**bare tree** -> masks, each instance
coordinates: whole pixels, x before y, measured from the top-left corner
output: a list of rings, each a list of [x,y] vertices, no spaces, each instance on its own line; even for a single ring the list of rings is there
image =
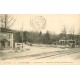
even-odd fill
[[[1,14],[0,17],[0,24],[1,26],[0,27],[9,28],[11,28],[14,24],[16,20],[14,20],[14,18],[7,14]]]
[[[62,30],[62,33],[65,40],[65,48],[66,46],[67,42],[66,44],[67,34],[67,28],[64,26]]]
[[[62,32],[66,38],[67,31],[65,26],[64,25]]]
[[[74,25],[71,29],[72,40],[74,40],[75,31],[74,27]]]
[[[75,31],[74,27],[75,26],[71,27],[70,34],[71,34],[71,38],[73,41],[71,47],[74,48],[76,44],[75,43]]]

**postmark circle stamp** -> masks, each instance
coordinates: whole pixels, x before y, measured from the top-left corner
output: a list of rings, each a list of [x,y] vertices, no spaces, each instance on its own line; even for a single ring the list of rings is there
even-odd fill
[[[42,16],[36,16],[32,18],[31,17],[30,23],[31,27],[35,29],[36,30],[41,30],[45,29],[46,25],[46,19]]]

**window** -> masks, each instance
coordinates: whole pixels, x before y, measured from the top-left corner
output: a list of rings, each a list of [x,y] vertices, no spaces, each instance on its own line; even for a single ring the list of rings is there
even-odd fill
[[[10,46],[10,41],[8,41],[8,46]]]
[[[9,40],[10,38],[10,33],[9,35]]]

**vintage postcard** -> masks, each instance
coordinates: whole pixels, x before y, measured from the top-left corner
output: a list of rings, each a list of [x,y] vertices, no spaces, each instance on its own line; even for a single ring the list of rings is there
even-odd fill
[[[0,14],[0,64],[35,64],[66,64],[64,65],[68,64],[72,65],[73,64],[80,64],[80,29],[80,14]]]

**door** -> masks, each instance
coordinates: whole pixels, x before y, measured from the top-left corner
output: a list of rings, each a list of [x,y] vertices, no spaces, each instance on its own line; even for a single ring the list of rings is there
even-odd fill
[[[1,45],[2,49],[5,48],[5,41],[1,41]]]

